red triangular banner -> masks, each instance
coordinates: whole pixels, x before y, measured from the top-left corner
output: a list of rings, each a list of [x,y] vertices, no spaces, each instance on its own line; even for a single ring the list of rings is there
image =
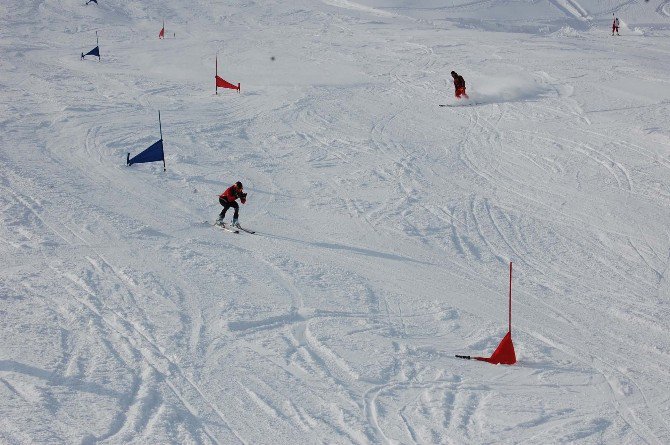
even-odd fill
[[[240,84],[235,85],[223,79],[219,76],[215,76],[216,87],[219,88],[225,88],[237,90],[239,91],[240,89]]]
[[[160,30],[159,35],[159,39],[163,39],[164,37],[164,27]]]
[[[481,357],[475,357],[475,359],[493,364],[502,364],[511,365],[516,363],[516,356],[510,330],[504,337],[490,358]]]

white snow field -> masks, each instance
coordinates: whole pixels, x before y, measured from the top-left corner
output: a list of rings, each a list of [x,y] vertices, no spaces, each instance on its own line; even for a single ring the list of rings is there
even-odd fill
[[[512,444],[670,444],[670,1],[275,0],[257,1],[101,0],[85,7],[84,0],[2,0],[0,16],[0,444]],[[239,219],[257,234],[233,234],[209,225],[221,209],[216,196],[239,179],[250,196]],[[507,330],[508,261],[514,262],[513,337],[518,361],[513,367],[456,359],[454,354],[490,355]],[[127,152],[133,156],[159,139],[157,112],[161,110],[167,173],[161,163],[125,165]],[[449,71],[464,75],[471,100],[455,101]],[[220,76],[242,88],[214,93],[214,59],[218,51]],[[99,33],[101,60],[78,58],[95,46],[95,30]],[[620,38],[609,35],[613,11],[622,21]],[[167,39],[157,39],[164,19]]]

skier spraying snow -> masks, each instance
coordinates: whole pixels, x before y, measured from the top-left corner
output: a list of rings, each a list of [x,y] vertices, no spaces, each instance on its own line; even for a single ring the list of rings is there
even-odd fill
[[[456,73],[455,71],[452,71],[451,74],[453,78],[455,90],[455,96],[458,100],[463,96],[464,98],[469,99],[469,97],[466,92],[466,88],[464,78]]]
[[[616,35],[619,36],[619,20],[618,18],[613,16],[614,17],[612,27],[612,35],[613,37],[616,31]]]
[[[242,183],[238,181],[223,192],[219,197],[219,202],[223,207],[218,219],[217,220],[217,224],[222,225],[227,211],[231,206],[234,210],[232,225],[235,227],[239,227],[238,219],[239,215],[239,204],[235,201],[239,198],[242,204],[246,203],[247,194],[243,192],[243,187]]]

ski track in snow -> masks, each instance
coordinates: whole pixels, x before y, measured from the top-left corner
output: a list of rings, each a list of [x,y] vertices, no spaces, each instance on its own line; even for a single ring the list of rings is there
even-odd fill
[[[3,334],[0,362],[0,443],[354,443],[358,444],[489,443],[669,443],[670,289],[670,175],[667,61],[667,2],[652,8],[627,2],[612,7],[629,23],[640,23],[645,32],[607,39],[609,14],[593,1],[554,0],[519,11],[512,3],[430,1],[423,8],[406,1],[234,2],[227,4],[163,2],[127,3],[111,0],[95,5],[11,2],[1,6],[3,62],[0,79],[0,210],[0,312]],[[454,353],[490,355],[506,329],[506,265],[515,261],[514,338],[519,363],[511,367],[456,360]],[[242,180],[251,195],[240,216],[257,234],[232,235],[199,223],[220,212],[216,196],[235,180]],[[125,165],[126,153],[136,154],[159,138],[156,112],[161,109],[168,172],[157,164]],[[242,85],[242,92],[210,91],[213,55],[218,53],[221,76]],[[448,72],[455,69],[465,75],[472,102],[454,102]],[[78,52],[90,49],[98,29],[102,60],[78,61]],[[156,39],[162,19],[171,38]],[[574,25],[575,32],[553,32]]]
[[[577,1],[573,0],[549,0],[554,5],[560,10],[564,12],[568,17],[573,17],[581,21],[588,21],[592,19],[590,15]]]
[[[656,10],[659,14],[663,16],[670,17],[670,1],[663,1],[657,8]]]

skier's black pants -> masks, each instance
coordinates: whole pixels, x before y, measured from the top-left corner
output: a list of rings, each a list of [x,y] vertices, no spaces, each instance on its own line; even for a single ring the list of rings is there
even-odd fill
[[[220,213],[220,218],[224,218],[227,211],[231,206],[234,210],[234,214],[233,218],[238,220],[239,212],[239,206],[237,202],[236,201],[230,202],[220,197],[219,200],[220,204],[224,207]]]

